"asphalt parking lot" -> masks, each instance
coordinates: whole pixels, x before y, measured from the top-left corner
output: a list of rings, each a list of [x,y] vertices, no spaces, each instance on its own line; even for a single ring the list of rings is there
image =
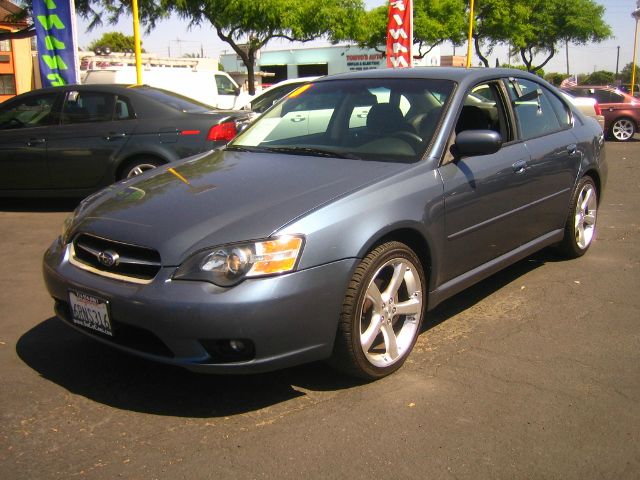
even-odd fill
[[[407,364],[398,373],[372,384],[353,382],[319,363],[264,375],[228,377],[200,375],[130,357],[91,340],[56,320],[39,271],[42,253],[57,234],[74,201],[0,200],[0,370],[0,479],[183,479],[246,478],[597,479],[640,478],[640,145],[639,141],[624,144],[608,143],[609,181],[599,210],[597,238],[587,256],[568,262],[542,251],[449,300],[432,313]]]

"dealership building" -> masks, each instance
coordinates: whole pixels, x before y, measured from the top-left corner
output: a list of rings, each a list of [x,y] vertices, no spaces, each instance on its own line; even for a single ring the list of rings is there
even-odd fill
[[[347,45],[261,51],[256,62],[256,72],[262,72],[258,77],[265,84],[272,84],[287,79],[312,76],[317,76],[356,71],[386,68],[386,58],[378,51],[371,49],[364,49]],[[241,85],[246,78],[246,69],[240,57],[234,53],[221,55],[220,62],[227,73],[233,77]],[[440,66],[440,49],[436,46],[424,58],[414,60],[414,66]]]

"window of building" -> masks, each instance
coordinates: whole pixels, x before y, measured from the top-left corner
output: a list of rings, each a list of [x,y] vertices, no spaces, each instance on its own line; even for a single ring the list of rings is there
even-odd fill
[[[13,74],[0,74],[0,95],[16,95],[15,78]]]

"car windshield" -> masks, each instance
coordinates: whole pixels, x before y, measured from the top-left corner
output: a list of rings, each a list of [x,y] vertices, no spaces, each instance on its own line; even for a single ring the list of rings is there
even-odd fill
[[[394,79],[330,80],[307,84],[294,91],[282,102],[265,114],[250,127],[229,144],[228,149],[362,159],[369,160],[411,162],[419,160],[430,143],[445,105],[454,87],[454,82],[447,80],[421,79],[410,78]]]
[[[208,112],[216,109],[213,107],[184,96],[168,91],[142,85],[144,86],[135,86],[136,91],[155,100],[182,112],[195,113]]]

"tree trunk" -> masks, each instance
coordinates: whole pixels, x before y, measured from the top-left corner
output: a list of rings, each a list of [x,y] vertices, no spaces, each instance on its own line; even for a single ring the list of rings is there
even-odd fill
[[[248,91],[249,95],[255,95],[256,92],[255,87],[255,49],[253,45],[251,45],[248,50],[248,58],[246,64],[247,71]]]
[[[480,39],[479,37],[474,35],[474,43],[476,54],[480,59],[483,63],[486,68],[490,67],[489,66],[489,62],[487,58],[482,55],[480,48]]]

